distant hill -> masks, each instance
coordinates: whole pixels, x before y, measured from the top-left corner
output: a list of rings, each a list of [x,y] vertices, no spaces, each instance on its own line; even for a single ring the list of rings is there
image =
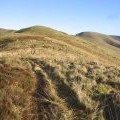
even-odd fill
[[[9,30],[1,28],[0,29],[0,37],[5,35],[11,33],[15,32],[15,30]]]
[[[120,41],[120,36],[115,36],[111,35],[112,38],[116,40]]]
[[[83,32],[76,35],[77,36],[83,38],[86,40],[90,40],[102,43],[106,43],[110,45],[114,46],[118,48],[120,48],[120,36],[112,36],[99,33],[95,32]]]
[[[103,39],[101,40],[107,39],[111,39],[110,36],[103,34],[95,32],[82,32],[75,35],[77,36],[87,38],[92,40],[93,38],[93,40],[96,39]]]
[[[15,32],[18,33],[30,34],[35,35],[41,35],[49,37],[59,37],[65,35],[66,35],[66,33],[58,31],[48,27],[42,26],[33,26],[31,27],[26,28],[22,29],[21,29]]]

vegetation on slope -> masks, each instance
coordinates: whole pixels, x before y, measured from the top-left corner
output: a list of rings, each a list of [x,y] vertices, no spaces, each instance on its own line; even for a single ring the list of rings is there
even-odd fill
[[[83,32],[78,34],[76,35],[80,37],[81,37],[87,40],[97,41],[99,43],[104,43],[105,44],[106,43],[112,46],[114,46],[120,48],[120,42],[117,40],[119,40],[119,36],[113,36],[105,35],[100,33],[92,32]]]
[[[38,35],[42,35],[48,37],[53,37],[57,38],[61,37],[65,35],[66,35],[68,34],[58,31],[54,30],[54,29],[43,26],[33,26],[31,27],[30,27],[18,30],[18,31],[15,32],[18,33],[22,33],[27,34]]]
[[[2,120],[7,120],[5,119],[14,120],[116,120],[120,118],[120,67],[119,69],[120,62],[120,58],[119,54],[120,50],[118,47],[107,45],[102,41],[101,45],[98,40],[95,42],[84,40],[88,38],[81,38],[69,35],[44,27],[37,26],[23,29],[11,34],[3,36],[0,40],[0,106],[0,116]],[[100,35],[99,38],[100,41]]]
[[[15,32],[15,30],[9,30],[1,28],[0,29],[0,38],[3,36],[10,34]]]

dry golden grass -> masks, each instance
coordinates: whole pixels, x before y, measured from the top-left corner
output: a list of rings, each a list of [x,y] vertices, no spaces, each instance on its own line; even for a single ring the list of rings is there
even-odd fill
[[[44,27],[30,27],[32,28],[23,29],[19,31],[8,34],[3,35],[0,39],[0,116],[2,120],[68,120],[111,120],[108,109],[112,109],[111,113],[114,118],[119,117],[119,112],[114,113],[115,111],[112,107],[112,103],[108,101],[109,95],[111,98],[111,100],[115,102],[116,110],[119,111],[119,110],[120,100],[116,100],[116,96],[119,96],[120,90],[120,49],[114,46],[108,44],[101,40],[99,35],[97,35],[97,39],[99,36],[99,41],[93,40],[95,41],[84,40],[88,38],[81,38],[73,36],[67,35],[67,34]],[[110,108],[105,108],[104,102],[108,104]],[[111,95],[113,96],[112,98],[110,93],[115,93]],[[103,38],[105,37],[103,34]]]

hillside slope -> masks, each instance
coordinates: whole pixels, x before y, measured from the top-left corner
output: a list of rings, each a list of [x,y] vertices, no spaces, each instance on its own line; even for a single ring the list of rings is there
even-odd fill
[[[116,120],[120,118],[120,54],[119,41],[113,39],[113,37],[101,34],[95,33],[85,33],[75,36],[69,35],[65,33],[41,26],[35,26],[27,28],[12,32],[12,34],[4,34],[0,39],[0,103],[0,118],[3,120],[70,120]],[[109,43],[108,41],[111,41],[117,43],[117,46]]]
[[[117,36],[111,35],[112,38],[116,40],[120,41],[120,36]]]
[[[112,46],[114,46],[120,48],[120,40],[119,42],[120,38],[119,36],[113,36],[105,35],[100,33],[92,32],[83,32],[76,35],[77,36],[81,37],[87,40],[90,40],[95,41],[100,43],[104,43],[105,44],[106,43]]]

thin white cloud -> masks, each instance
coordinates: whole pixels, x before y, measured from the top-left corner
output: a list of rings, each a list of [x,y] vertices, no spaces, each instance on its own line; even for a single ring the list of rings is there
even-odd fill
[[[111,20],[115,20],[119,19],[119,15],[117,14],[111,14],[107,16],[107,19]]]

